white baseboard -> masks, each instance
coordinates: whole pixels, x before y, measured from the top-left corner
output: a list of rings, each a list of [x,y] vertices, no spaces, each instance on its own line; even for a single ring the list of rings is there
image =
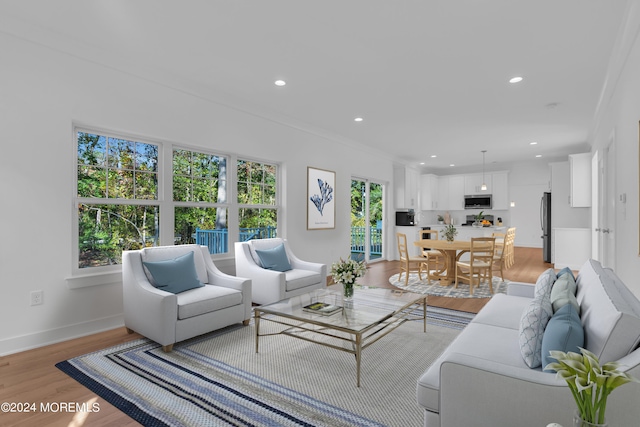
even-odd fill
[[[4,356],[45,346],[113,329],[120,327],[124,327],[124,317],[122,313],[111,317],[103,318],[81,323],[34,333],[0,340],[0,356]]]

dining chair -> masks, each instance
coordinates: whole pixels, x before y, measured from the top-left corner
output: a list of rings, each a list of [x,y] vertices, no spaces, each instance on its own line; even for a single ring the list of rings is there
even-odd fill
[[[405,273],[405,286],[408,286],[409,274],[411,272],[417,272],[419,276],[420,280],[422,280],[422,269],[425,258],[421,256],[410,256],[408,250],[406,234],[400,233],[396,233],[400,264],[400,273],[397,281],[401,281],[403,272]]]
[[[422,248],[422,255],[424,258],[422,267],[427,269],[427,277],[429,280],[437,278],[439,275],[443,274],[447,267],[446,259],[442,252],[432,249]],[[426,240],[428,239],[433,240],[438,240],[438,230],[421,230],[421,239]]]
[[[506,261],[506,268],[509,268],[515,264],[514,244],[516,231],[516,227],[510,227],[507,231],[505,239],[505,245],[506,253],[505,257]]]
[[[477,279],[475,286],[479,286],[483,279],[488,281],[491,294],[493,294],[492,279],[492,270],[495,247],[495,237],[479,237],[471,239],[469,261],[456,261],[455,278],[455,282],[454,287],[457,288],[459,280],[468,281],[470,288],[470,295],[473,295],[474,281]]]

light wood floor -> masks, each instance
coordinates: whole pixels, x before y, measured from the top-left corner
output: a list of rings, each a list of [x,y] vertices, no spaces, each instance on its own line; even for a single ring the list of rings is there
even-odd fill
[[[56,368],[54,364],[73,357],[139,338],[137,334],[128,335],[124,327],[113,330],[0,358],[0,402],[31,403],[36,405],[38,411],[34,413],[12,413],[0,412],[0,426],[86,426],[135,426],[140,425]],[[526,248],[515,248],[515,265],[505,272],[505,279],[533,283],[541,272],[554,265],[542,262],[542,249]],[[369,286],[389,286],[388,278],[399,271],[398,263],[393,261],[384,261],[372,264],[366,276],[358,281]],[[95,402],[99,404],[99,412],[84,414],[57,412],[39,413],[41,403],[62,403],[64,402]],[[430,296],[428,304],[476,313],[489,299],[463,299]]]

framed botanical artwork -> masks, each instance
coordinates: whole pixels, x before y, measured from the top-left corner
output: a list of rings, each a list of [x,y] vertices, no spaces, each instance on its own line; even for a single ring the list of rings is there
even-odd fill
[[[307,167],[307,230],[324,229],[331,229],[335,228],[335,196],[334,192],[335,186],[335,172],[311,167]]]

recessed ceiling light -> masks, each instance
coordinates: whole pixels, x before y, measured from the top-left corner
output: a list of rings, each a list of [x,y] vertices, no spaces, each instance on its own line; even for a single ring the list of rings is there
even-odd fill
[[[535,141],[528,143],[531,145],[536,145],[539,143]]]
[[[434,154],[435,155],[431,155],[431,158],[435,158],[438,156]]]
[[[286,84],[287,83],[283,80],[277,80],[273,83],[277,86],[285,86]]]
[[[517,83],[522,81],[523,79],[523,77],[517,76],[512,78],[508,81],[511,83]]]
[[[420,162],[420,165],[424,165],[426,163],[424,162]]]
[[[453,167],[455,166],[455,164],[451,164],[448,166]]]
[[[353,120],[356,122],[362,122],[363,120],[363,118],[361,117],[357,117]]]
[[[541,158],[542,156],[543,155],[539,154],[534,157],[538,158]]]

